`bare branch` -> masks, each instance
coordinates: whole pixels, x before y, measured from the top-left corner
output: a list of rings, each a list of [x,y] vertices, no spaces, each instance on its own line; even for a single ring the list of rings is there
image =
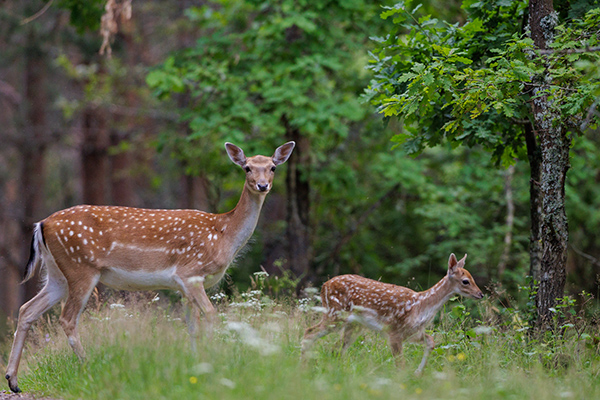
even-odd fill
[[[54,0],[51,0],[46,3],[42,9],[32,16],[25,19],[21,21],[20,25],[24,25],[31,22],[35,20],[45,13],[50,7],[52,4]]]
[[[2,80],[0,80],[0,94],[6,97],[12,104],[16,106],[20,104],[22,99],[22,97],[14,87],[8,83]]]
[[[580,250],[571,244],[568,246],[577,254],[581,256],[589,261],[593,264],[597,266],[600,266],[600,259],[598,259]]]
[[[540,49],[538,50],[540,54],[544,55],[548,55],[557,53],[558,54],[566,54],[585,53],[596,52],[600,51],[600,46],[592,46],[594,47],[590,47],[571,49],[564,49],[560,50],[550,49]]]

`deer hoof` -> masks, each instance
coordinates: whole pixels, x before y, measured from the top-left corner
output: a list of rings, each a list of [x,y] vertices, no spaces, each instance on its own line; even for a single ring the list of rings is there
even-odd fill
[[[17,385],[16,381],[14,384],[13,384],[11,380],[11,376],[8,374],[4,376],[7,379],[10,390],[15,393],[20,393],[21,391]]]

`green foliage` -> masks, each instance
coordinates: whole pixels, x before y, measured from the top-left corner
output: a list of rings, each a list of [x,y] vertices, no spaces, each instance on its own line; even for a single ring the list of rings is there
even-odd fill
[[[426,146],[434,146],[446,140],[453,144],[480,145],[492,152],[495,161],[510,164],[516,158],[525,158],[523,135],[520,123],[532,119],[530,103],[540,80],[551,83],[548,93],[536,92],[536,96],[549,95],[550,102],[574,131],[579,131],[581,120],[598,97],[600,80],[584,71],[584,65],[596,65],[600,59],[598,52],[578,52],[587,47],[596,46],[599,40],[598,19],[599,9],[592,9],[581,19],[568,21],[557,27],[551,54],[540,54],[535,50],[532,42],[522,30],[527,5],[525,1],[490,0],[477,2],[471,0],[463,2],[463,8],[467,14],[467,21],[462,25],[439,21],[427,15],[418,16],[410,1],[400,3],[386,9],[381,15],[383,19],[393,19],[394,26],[388,37],[378,39],[378,49],[372,53],[371,67],[376,75],[365,95],[386,117],[401,116],[409,129],[392,138],[410,154],[418,153]]]
[[[97,31],[100,26],[101,18],[104,12],[105,0],[88,0],[84,1],[78,0],[59,0],[56,5],[60,8],[70,11],[70,24],[75,27],[78,33],[81,34],[88,30],[93,31]]]

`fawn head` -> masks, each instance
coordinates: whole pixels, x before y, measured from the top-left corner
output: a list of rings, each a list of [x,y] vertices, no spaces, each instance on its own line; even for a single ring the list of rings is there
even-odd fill
[[[243,150],[237,146],[229,142],[225,143],[226,150],[231,160],[236,164],[242,167],[246,172],[246,184],[251,191],[264,194],[268,193],[271,188],[275,170],[277,166],[287,161],[291,154],[295,146],[295,142],[291,141],[284,144],[276,149],[274,155],[270,157],[259,155],[247,158],[244,154]]]
[[[484,295],[475,282],[471,274],[464,268],[467,255],[465,255],[461,260],[457,260],[453,252],[450,256],[448,263],[448,271],[447,276],[455,288],[455,292],[463,296],[475,299],[482,299]]]

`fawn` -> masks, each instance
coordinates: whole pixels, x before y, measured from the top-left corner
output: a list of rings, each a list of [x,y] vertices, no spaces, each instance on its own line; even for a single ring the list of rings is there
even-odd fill
[[[434,318],[436,314],[452,295],[458,294],[480,300],[484,296],[471,275],[464,267],[467,255],[458,261],[453,253],[449,258],[447,275],[431,288],[419,293],[405,287],[380,282],[355,275],[343,275],[332,278],[323,285],[321,292],[322,303],[326,310],[321,321],[317,325],[306,329],[302,343],[302,353],[304,357],[316,340],[342,327],[344,327],[342,353],[356,340],[360,324],[376,331],[385,331],[393,354],[398,362],[402,353],[402,349],[404,341],[423,341],[425,346],[424,355],[415,373],[420,376],[425,366],[428,357],[435,344],[432,336],[425,333],[425,328]]]

